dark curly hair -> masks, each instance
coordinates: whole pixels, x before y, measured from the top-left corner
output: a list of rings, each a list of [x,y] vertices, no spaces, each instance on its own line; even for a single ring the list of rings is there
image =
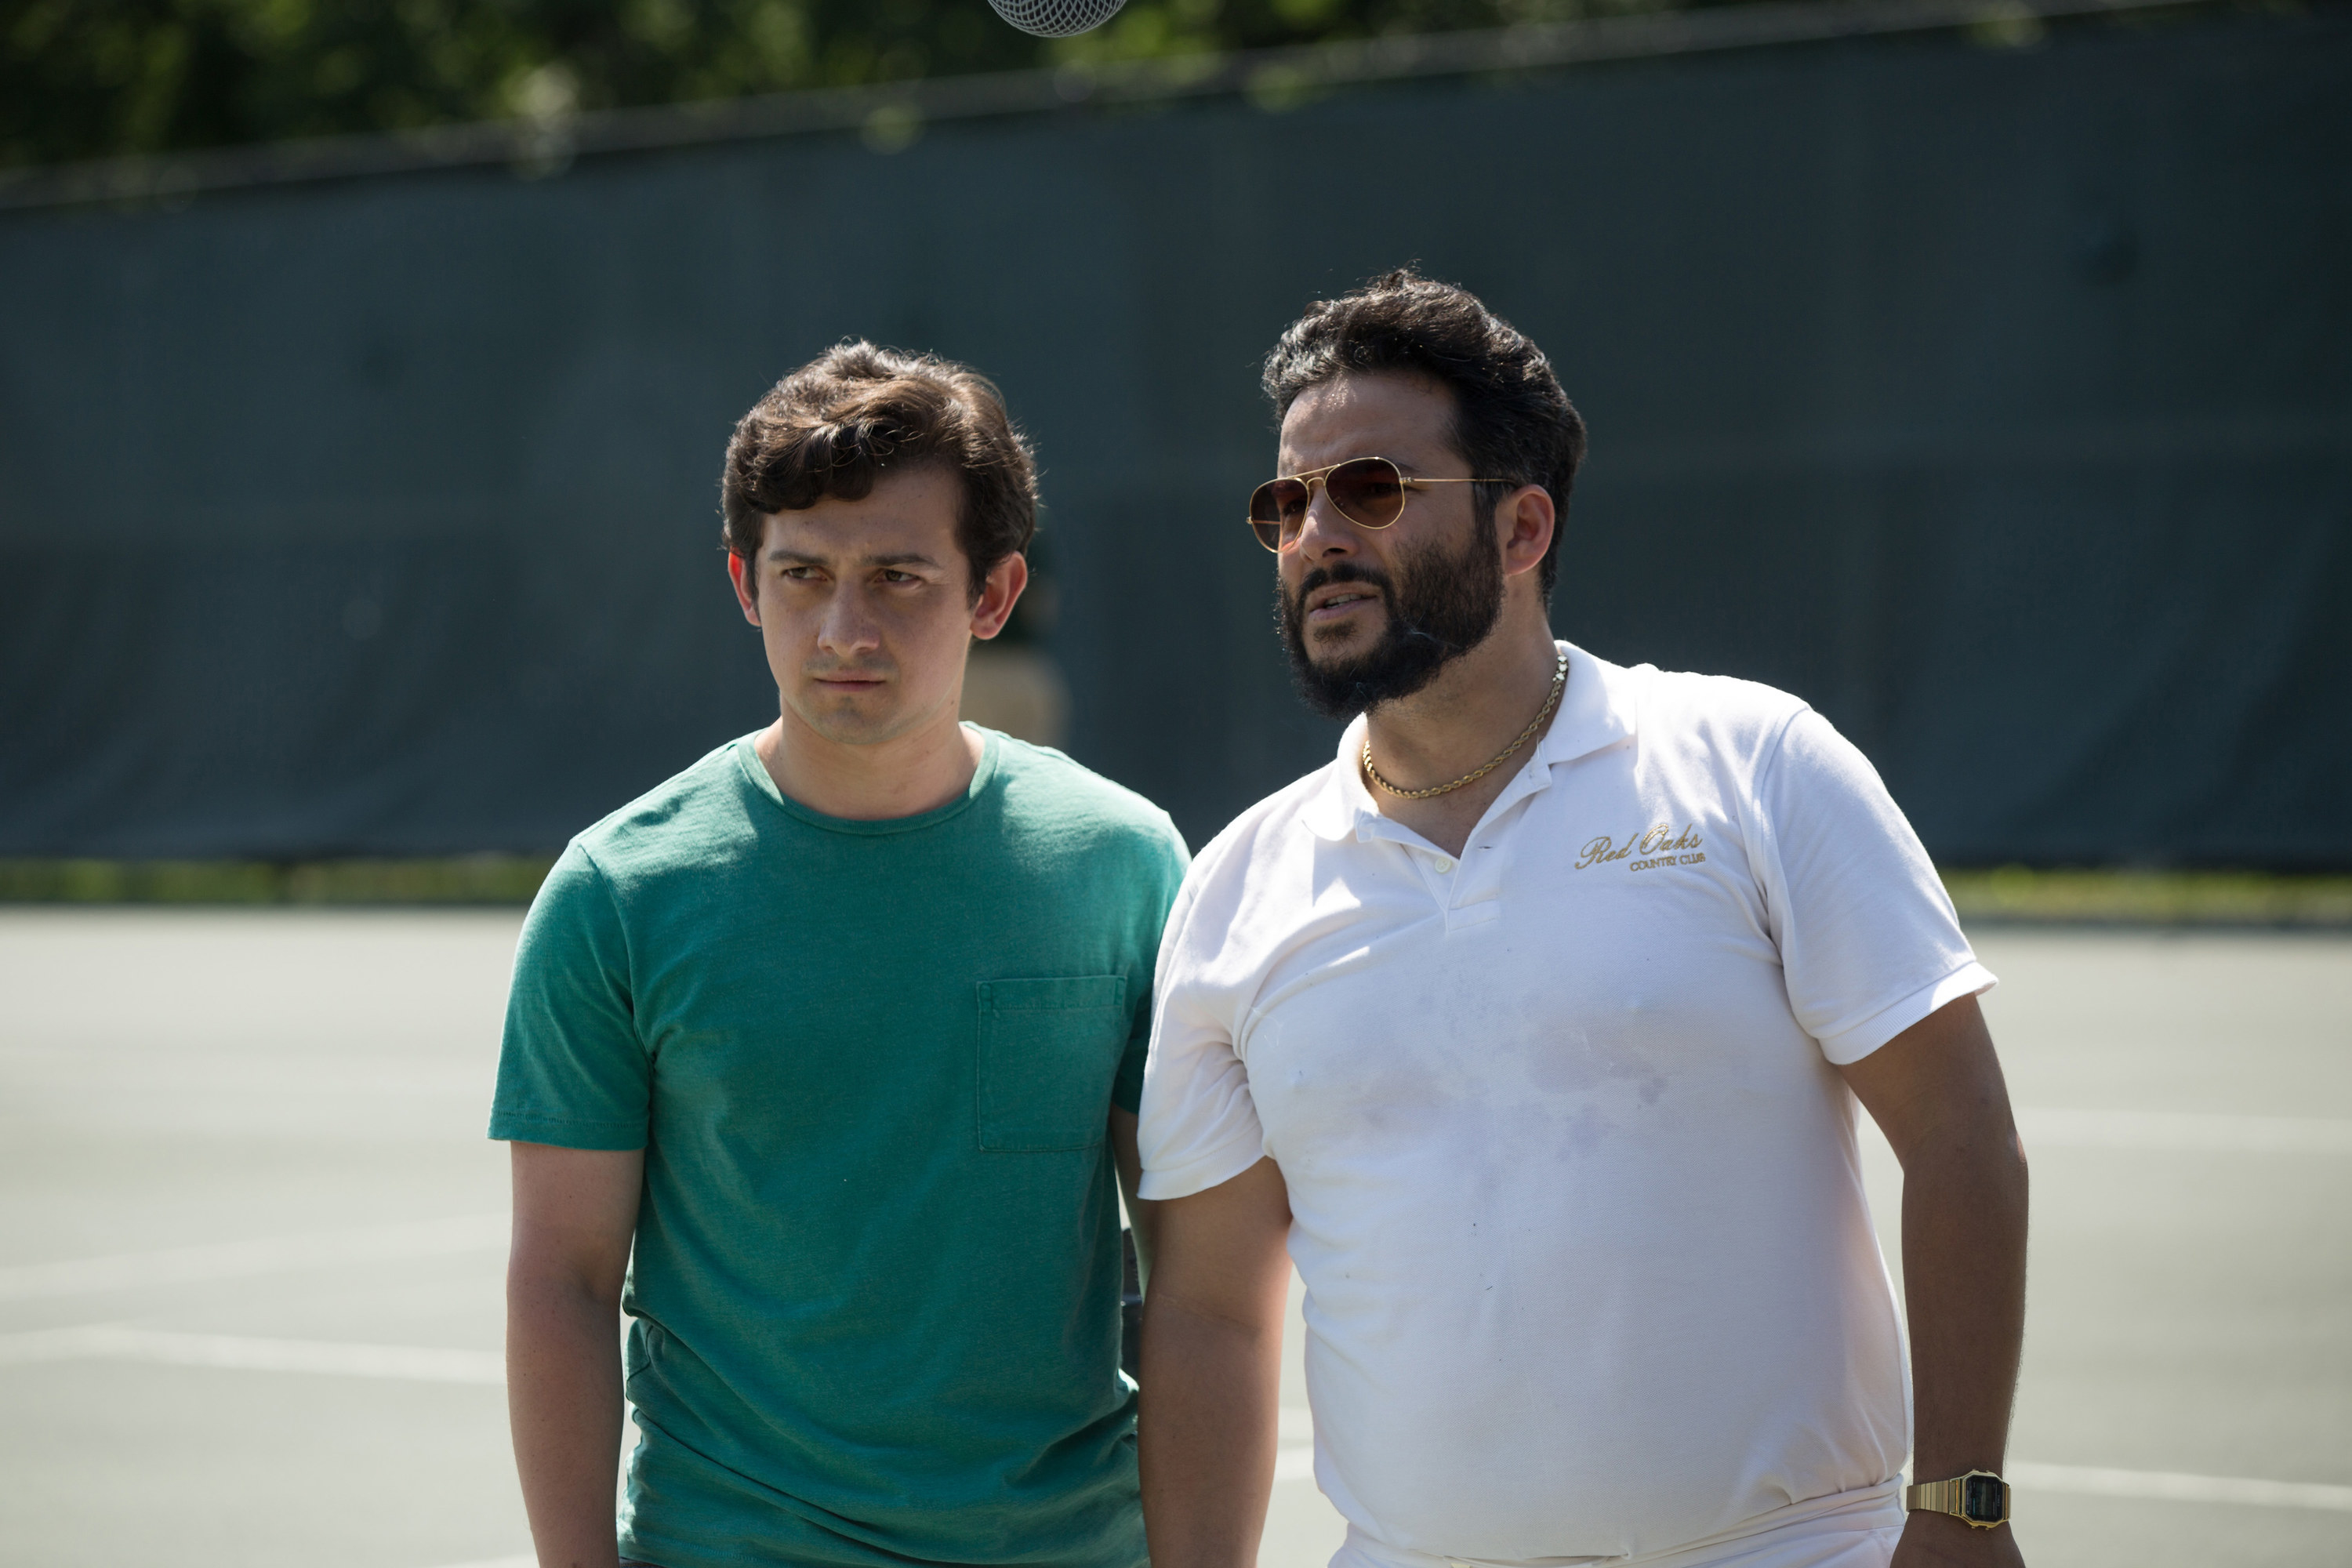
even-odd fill
[[[968,561],[971,595],[976,599],[989,573],[1005,558],[1026,550],[1035,532],[1036,489],[1033,452],[1007,415],[995,385],[969,367],[929,354],[913,354],[848,340],[783,378],[740,419],[728,446],[722,479],[722,542],[729,552],[750,559],[761,549],[766,514],[811,507],[824,497],[862,500],[883,474],[928,462],[955,470],[964,488],[956,541]]]
[[[1388,372],[1423,374],[1447,388],[1454,403],[1450,442],[1475,474],[1509,481],[1473,487],[1478,504],[1489,516],[1504,497],[1521,485],[1538,484],[1549,490],[1560,521],[1540,566],[1540,586],[1548,598],[1557,580],[1559,551],[1574,477],[1586,451],[1586,427],[1541,350],[1465,289],[1423,278],[1408,268],[1391,271],[1336,300],[1315,301],[1282,335],[1264,363],[1262,384],[1279,423],[1303,392],[1343,374]]]

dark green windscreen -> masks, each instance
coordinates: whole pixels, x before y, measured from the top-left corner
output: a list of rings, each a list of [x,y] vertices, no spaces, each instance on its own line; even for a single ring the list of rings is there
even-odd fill
[[[716,474],[730,423],[776,376],[845,334],[940,350],[994,375],[1041,450],[1059,615],[1048,638],[1074,689],[1073,752],[1165,805],[1196,844],[1242,805],[1328,756],[1332,734],[1293,700],[1270,624],[1270,562],[1244,522],[1273,450],[1255,366],[1301,303],[1406,259],[1472,287],[1547,347],[1593,430],[1567,535],[1555,624],[1605,658],[1748,675],[1803,694],[1864,747],[1940,859],[2352,865],[2352,17],[2314,15],[2059,31],[2031,50],[1942,37],[1589,68],[1535,79],[1365,88],[1276,111],[1233,99],[1132,111],[940,123],[894,154],[845,135],[583,159],[556,178],[458,171],[204,196],[183,208],[0,213],[0,855],[302,857],[543,849],[773,710],[757,643],[730,604],[717,548]]]

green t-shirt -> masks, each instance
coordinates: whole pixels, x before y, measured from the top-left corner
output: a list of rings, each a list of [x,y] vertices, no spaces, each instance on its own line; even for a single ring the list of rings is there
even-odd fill
[[[1107,1116],[1138,1105],[1158,939],[1186,862],[1183,843],[1164,812],[1057,753],[985,731],[985,755],[962,797],[922,816],[878,822],[830,819],[781,795],[747,738],[727,745],[572,841],[532,904],[517,958],[489,1136],[587,1149],[646,1149],[645,1184],[627,1292],[626,1387],[645,1437],[630,1461],[621,1552],[669,1568],[929,1563],[1139,1568],[1146,1562],[1133,1448],[1133,1389],[1118,1370],[1118,1216]]]

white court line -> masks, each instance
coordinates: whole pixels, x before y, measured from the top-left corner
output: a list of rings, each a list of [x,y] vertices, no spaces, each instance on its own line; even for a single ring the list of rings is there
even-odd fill
[[[2284,1153],[2352,1153],[2352,1119],[2284,1117],[2227,1114],[2019,1108],[2013,1114],[2029,1155],[2039,1148]]]
[[[267,1339],[138,1329],[114,1325],[89,1325],[0,1336],[0,1366],[95,1359],[235,1370],[292,1373],[490,1385],[505,1382],[503,1359],[495,1352],[419,1347]],[[2013,1484],[2032,1490],[2151,1500],[2234,1504],[2352,1512],[2352,1486],[2059,1465],[2015,1459],[2004,1470]],[[1280,1442],[1273,1478],[1278,1482],[1313,1479],[1312,1415],[1293,1406],[1280,1410]]]
[[[2022,1460],[2007,1463],[2002,1473],[2013,1485],[2029,1489],[2140,1500],[2234,1504],[2352,1512],[2352,1486],[2287,1482],[2263,1479],[2043,1464]]]
[[[346,1264],[498,1250],[508,1244],[509,1221],[505,1214],[483,1214],[425,1221],[0,1268],[0,1300],[36,1299],[238,1278]]]
[[[498,1559],[458,1564],[448,1565],[448,1568],[538,1568],[538,1560],[535,1555],[526,1554]]]
[[[1303,1407],[1285,1406],[1278,1409],[1278,1449],[1276,1461],[1275,1479],[1277,1482],[1313,1479],[1314,1452],[1312,1446],[1314,1432],[1311,1412]]]
[[[80,1360],[121,1361],[230,1370],[291,1373],[475,1384],[502,1384],[505,1379],[503,1357],[493,1352],[421,1347],[270,1339],[150,1330],[114,1325],[89,1325],[0,1336],[0,1366]]]

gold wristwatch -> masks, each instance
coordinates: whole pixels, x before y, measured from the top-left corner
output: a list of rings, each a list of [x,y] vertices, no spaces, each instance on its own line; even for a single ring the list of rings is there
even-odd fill
[[[1903,1495],[1906,1510],[1935,1511],[1955,1516],[1974,1529],[1993,1529],[2010,1521],[2011,1488],[1998,1474],[1983,1470],[1973,1470],[1958,1478],[1906,1486]]]

